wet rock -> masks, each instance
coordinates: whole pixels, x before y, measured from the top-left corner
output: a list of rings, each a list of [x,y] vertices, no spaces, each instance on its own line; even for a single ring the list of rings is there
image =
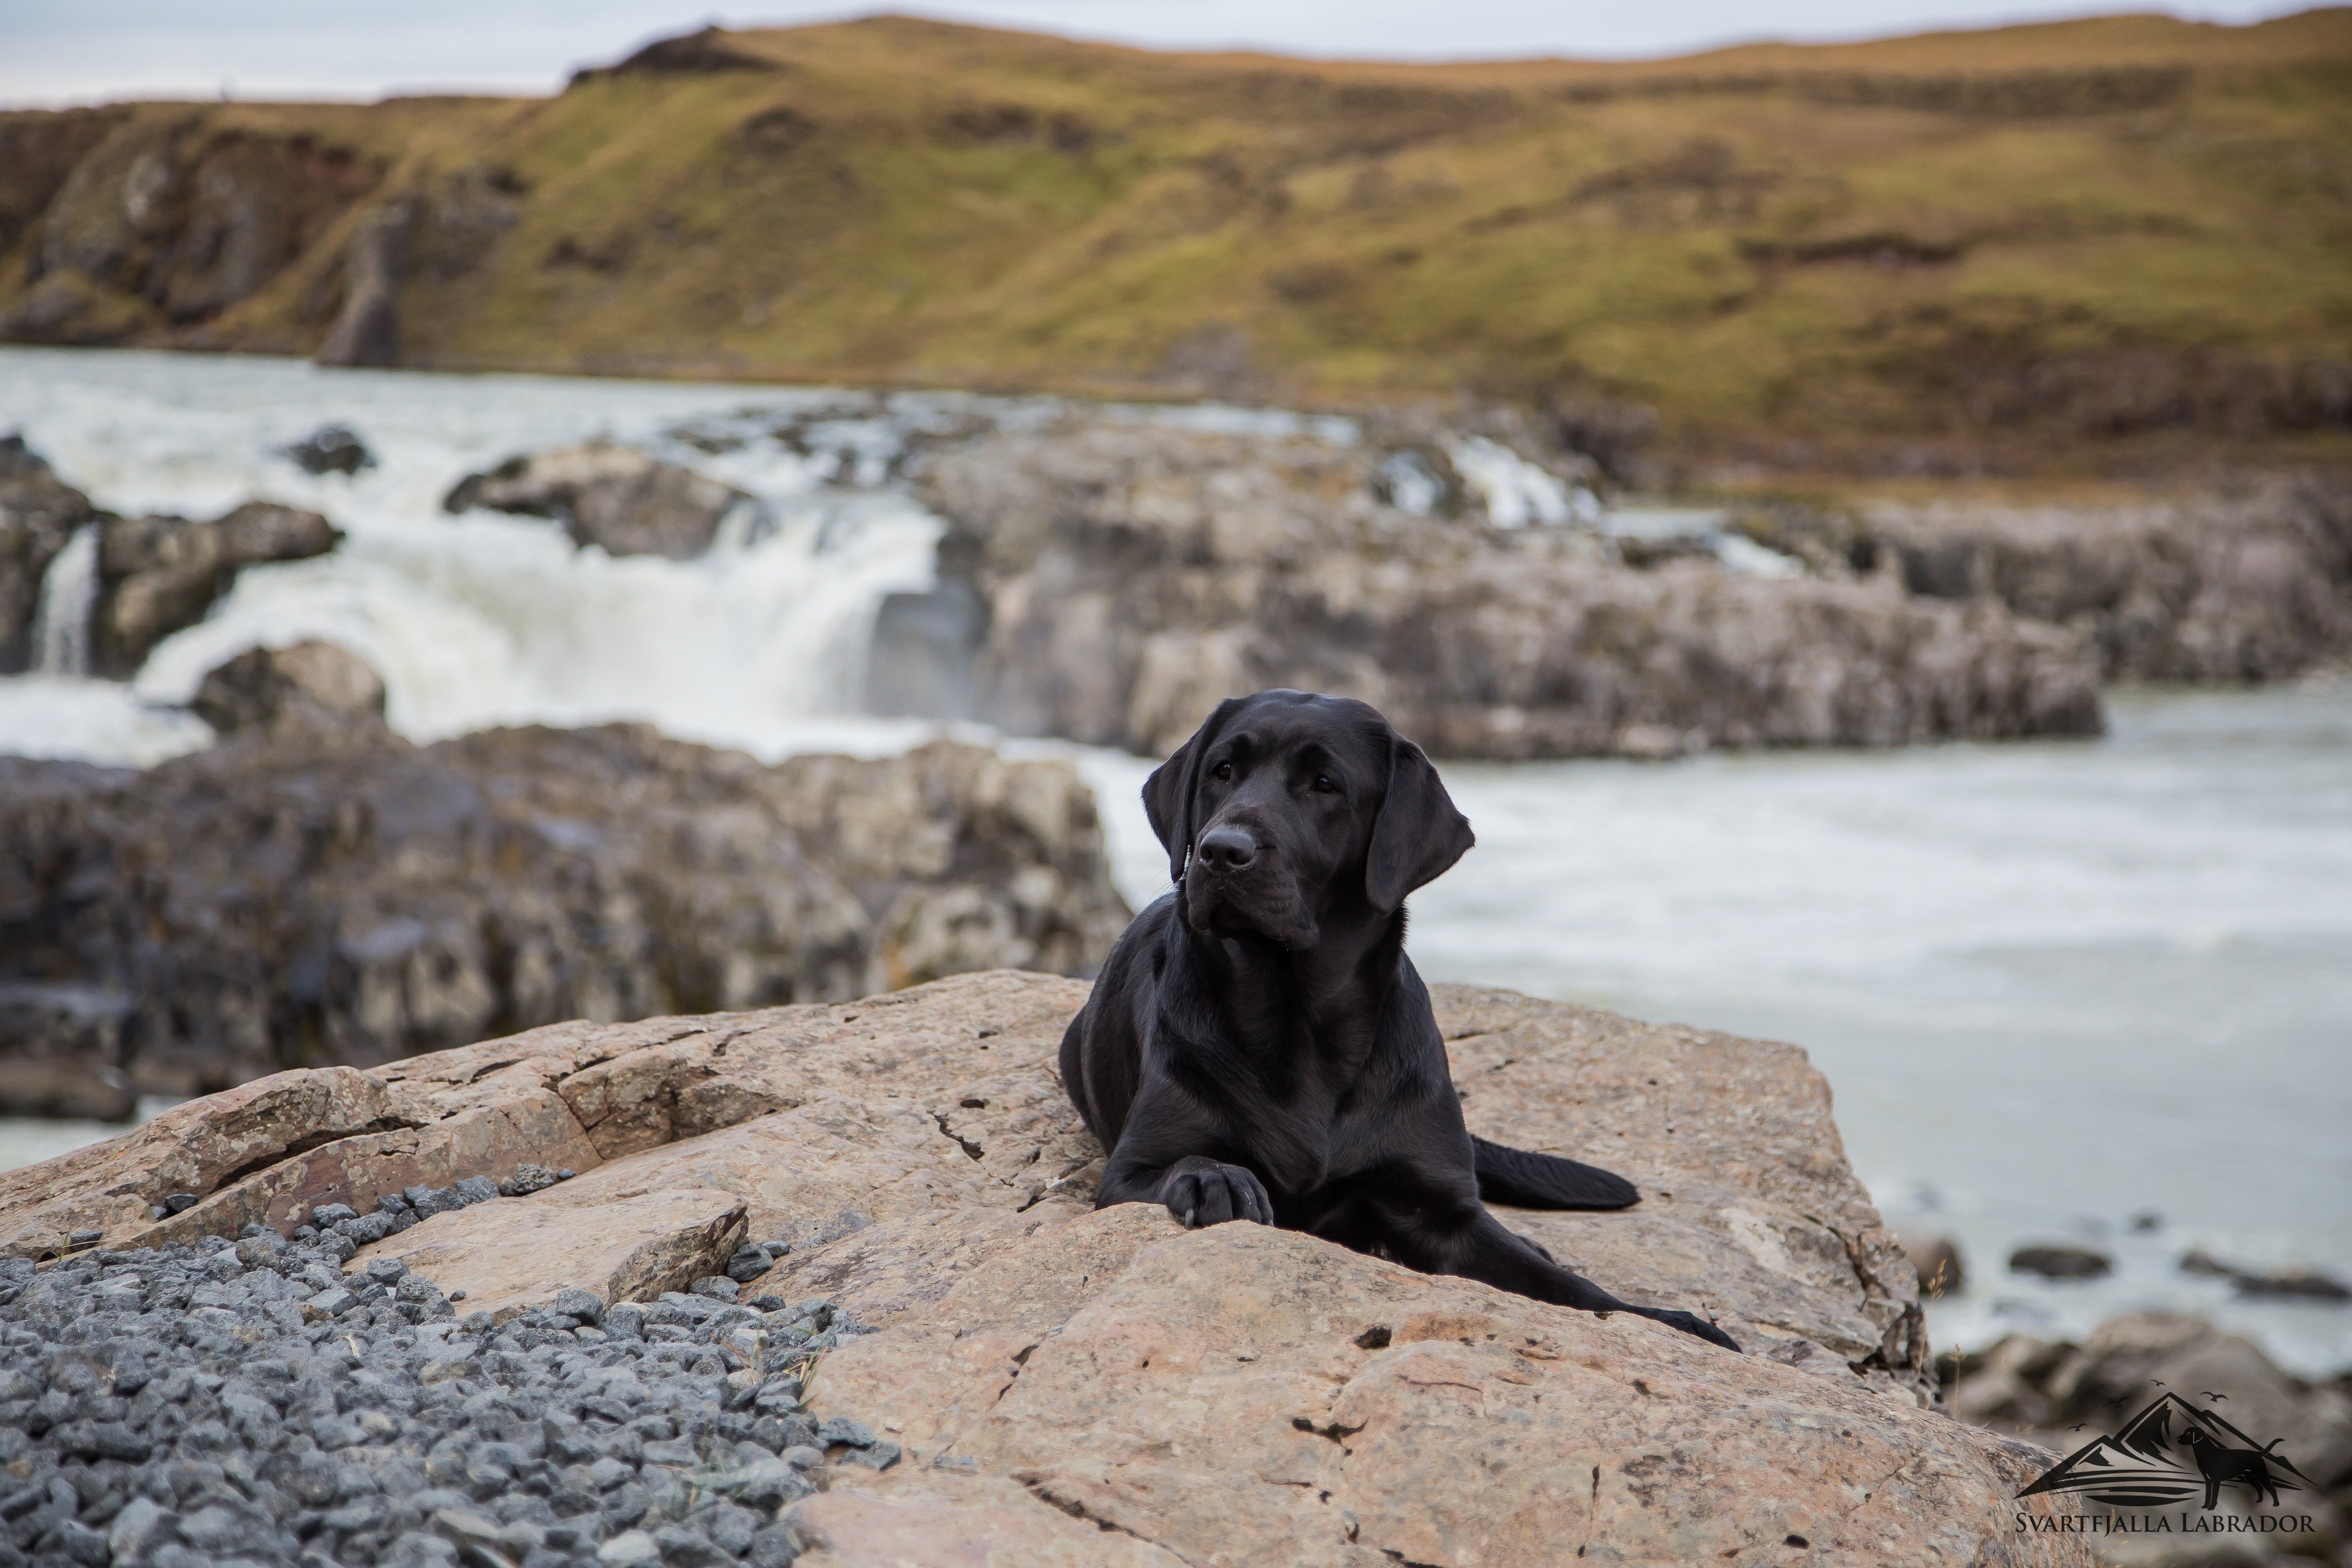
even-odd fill
[[[2200,1249],[2192,1249],[2179,1259],[2179,1270],[2189,1274],[2231,1279],[2242,1295],[2327,1301],[2352,1301],[2352,1288],[2325,1271],[2304,1267],[2291,1267],[2270,1270],[2251,1270],[2230,1264]]]
[[[85,495],[58,478],[46,461],[27,448],[20,434],[0,437],[0,675],[19,674],[30,667],[34,655],[32,638],[43,580],[49,565],[77,529],[101,517]]]
[[[308,474],[317,476],[331,473],[354,475],[375,465],[376,459],[358,435],[347,427],[330,423],[285,449],[285,454]]]
[[[318,557],[333,549],[342,536],[320,514],[265,502],[248,502],[216,519],[199,521],[167,516],[107,519],[100,533],[99,593],[93,619],[92,652],[95,673],[122,678],[135,672],[157,642],[201,619],[246,567]]]
[[[753,503],[749,496],[716,480],[625,446],[598,441],[583,446],[514,457],[491,471],[467,476],[445,497],[444,508],[453,514],[478,507],[561,520],[577,545],[596,545],[614,555],[654,554],[675,559],[690,559],[708,550],[727,514]]]
[[[2014,1249],[2008,1262],[2012,1272],[2032,1274],[2055,1281],[2077,1281],[2101,1278],[2112,1271],[2112,1261],[2104,1254],[2091,1248],[2064,1244],[2040,1244]]]
[[[1477,517],[1414,516],[1375,499],[1378,452],[1300,438],[1212,435],[1108,420],[998,434],[930,456],[920,468],[923,494],[957,526],[940,550],[943,575],[968,585],[988,608],[971,695],[979,714],[1013,728],[1159,753],[1183,738],[1222,697],[1282,685],[1360,696],[1439,755],[1512,758],[1680,752],[1711,745],[1893,744],[1947,737],[2095,733],[2101,723],[2094,661],[2076,634],[2021,620],[1997,603],[1921,601],[1888,580],[1740,577],[1709,559],[1633,570],[1599,535],[1566,527],[1499,531]]]
[[[224,734],[248,728],[289,725],[335,725],[382,720],[386,694],[381,678],[358,655],[330,643],[309,641],[280,649],[253,648],[207,673],[189,706],[215,729]]]
[[[180,1095],[219,1088],[304,1062],[373,1063],[571,1017],[627,1018],[850,997],[963,970],[1007,965],[1090,973],[1128,918],[1109,875],[1091,793],[1065,762],[1006,762],[987,749],[943,743],[885,761],[804,756],[774,767],[634,728],[492,730],[420,749],[375,724],[241,729],[222,745],[137,774],[0,758],[0,980],[42,1030],[0,1040],[1,1084],[15,1071],[28,1098],[70,1093],[78,1060],[90,1089]],[[366,1195],[470,1175],[414,1150],[417,1169]],[[567,1146],[536,1161],[551,1173],[592,1165]],[[278,691],[283,653],[259,685]]]
[[[2290,1268],[2269,1271],[2236,1274],[2235,1282],[2241,1293],[2252,1296],[2338,1301],[2352,1300],[2352,1288],[2325,1271],[2305,1268]]]
[[[0,1114],[79,1117],[103,1121],[127,1121],[136,1109],[138,1092],[120,1065],[126,1053],[122,1025],[136,1006],[131,997],[107,988],[67,982],[0,982],[0,1041],[8,1042],[0,1054]]]
[[[2018,614],[2077,630],[2095,649],[2104,679],[2225,682],[2280,679],[2352,653],[2352,507],[2340,487],[2313,482],[2269,484],[2240,496],[2188,498],[2133,507],[1994,507],[1949,503],[1924,507],[1882,507],[1871,509],[1864,527],[1870,548],[1883,551],[1914,594],[2000,602]]]

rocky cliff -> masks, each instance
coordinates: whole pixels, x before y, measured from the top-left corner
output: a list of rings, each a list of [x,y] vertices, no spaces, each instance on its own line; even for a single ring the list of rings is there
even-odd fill
[[[713,1295],[776,1303],[820,1291],[865,1331],[779,1382],[750,1364],[769,1354],[758,1312],[721,1354],[686,1344],[665,1374],[708,1391],[710,1412],[627,1451],[645,1552],[692,1551],[697,1532],[761,1524],[719,1512],[770,1398],[877,1458],[777,1495],[776,1560],[828,1565],[984,1555],[991,1562],[1510,1565],[1591,1559],[2087,1563],[2073,1537],[2021,1534],[2017,1515],[2051,1518],[2053,1504],[2013,1494],[2053,1456],[1923,1409],[1926,1356],[1913,1274],[1843,1159],[1824,1084],[1798,1051],[1494,992],[1438,987],[1435,1002],[1473,1127],[1516,1143],[1606,1161],[1641,1184],[1643,1204],[1621,1215],[1507,1214],[1507,1220],[1635,1300],[1676,1299],[1720,1316],[1752,1354],[1734,1356],[1637,1320],[1592,1318],[1245,1224],[1190,1234],[1149,1206],[1091,1211],[1099,1155],[1062,1092],[1052,1061],[1082,986],[1038,975],[992,973],[852,1002],[609,1026],[578,1022],[375,1068],[292,1071],[168,1112],[130,1135],[0,1178],[0,1249],[16,1258],[119,1260],[258,1226],[335,1245],[358,1281],[420,1276],[420,1291],[323,1291],[299,1310],[358,1353],[408,1324],[424,1373],[499,1426],[537,1375],[516,1347],[558,1346],[583,1358],[534,1447],[507,1442],[475,1469],[445,1422],[402,1435],[407,1405],[341,1451],[400,1507],[402,1488],[456,1486],[440,1532],[530,1526],[530,1495],[562,1503],[572,1539],[604,1529],[586,1455],[616,1451],[633,1406],[604,1396],[600,1366],[630,1350],[592,1324],[614,1300],[654,1288],[645,1259],[709,1270]],[[510,1178],[534,1164],[579,1172],[525,1196],[441,1202],[438,1188]],[[394,1202],[362,1241],[354,1213],[409,1187],[425,1207]],[[381,1509],[315,1517],[307,1529],[358,1532]],[[428,1323],[461,1290],[480,1318]],[[109,1301],[138,1308],[136,1278]]]
[[[1092,796],[1066,763],[1007,763],[982,748],[940,742],[887,762],[807,756],[773,768],[635,728],[493,730],[421,748],[388,732],[361,701],[348,723],[303,723],[316,693],[212,748],[139,773],[0,758],[0,1103],[13,1110],[121,1116],[138,1093],[200,1093],[299,1064],[370,1063],[569,1017],[609,1019],[849,996],[998,964],[1088,974],[1128,918],[1109,882]]]

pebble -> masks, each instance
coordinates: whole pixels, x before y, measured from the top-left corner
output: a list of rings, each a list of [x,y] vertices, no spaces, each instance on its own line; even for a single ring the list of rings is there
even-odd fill
[[[731,1300],[740,1282],[719,1276],[653,1301],[607,1304],[577,1288],[499,1324],[479,1311],[462,1320],[430,1281],[387,1258],[344,1274],[357,1234],[499,1195],[494,1184],[467,1182],[386,1199],[372,1215],[324,1205],[296,1244],[267,1229],[139,1252],[80,1250],[47,1268],[0,1259],[0,1568],[38,1563],[438,1568],[500,1562],[520,1568],[734,1562],[784,1568],[801,1550],[784,1511],[822,1486],[829,1463],[889,1468],[900,1448],[854,1420],[814,1424],[798,1405],[807,1364],[860,1330],[828,1301]]]

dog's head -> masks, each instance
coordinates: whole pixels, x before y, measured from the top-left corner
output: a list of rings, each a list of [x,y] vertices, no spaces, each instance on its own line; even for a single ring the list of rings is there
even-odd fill
[[[1197,733],[1152,774],[1142,791],[1153,829],[1169,852],[1185,920],[1197,931],[1258,936],[1293,951],[1313,947],[1329,923],[1386,917],[1414,890],[1444,873],[1475,842],[1467,821],[1454,807],[1425,755],[1361,701],[1277,689],[1223,702]]]

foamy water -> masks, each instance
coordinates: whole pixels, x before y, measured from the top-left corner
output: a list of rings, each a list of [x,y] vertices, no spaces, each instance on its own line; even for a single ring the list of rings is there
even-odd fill
[[[1832,1082],[1848,1153],[1890,1217],[1956,1235],[1976,1282],[1932,1313],[1937,1343],[1977,1343],[2011,1327],[2072,1333],[2133,1305],[2210,1310],[2306,1372],[2352,1365],[2352,1311],[2247,1302],[2173,1266],[2191,1245],[2247,1263],[2352,1264],[2352,685],[2117,701],[2114,733],[2101,742],[1701,758],[1666,764],[1449,765],[1447,779],[1481,845],[1413,904],[1412,953],[1431,978],[1482,981],[1804,1044]],[[834,475],[879,478],[889,432],[848,418],[835,446],[802,457],[763,433],[834,395],[801,390],[319,371],[289,361],[0,350],[0,418],[108,507],[210,516],[256,495],[320,508],[350,535],[333,557],[250,570],[208,621],[163,643],[131,686],[52,675],[0,679],[0,750],[142,764],[205,743],[207,731],[176,706],[210,666],[246,646],[322,635],[353,647],[386,677],[394,724],[422,740],[500,722],[636,718],[771,758],[810,747],[887,753],[936,732],[855,712],[865,642],[881,593],[929,583],[938,522],[898,494],[828,486]],[[554,523],[438,510],[456,478],[514,453],[603,434],[646,443],[754,492],[772,528],[685,564],[574,549]],[[1052,742],[1016,742],[1016,750],[1073,756],[1098,789],[1122,889],[1139,907],[1166,887],[1165,863],[1135,795],[1150,763]],[[2033,1239],[2092,1239],[2119,1262],[2109,1281],[2065,1287],[2005,1275],[2007,1252]],[[357,429],[381,463],[354,478],[306,476],[275,451],[331,421]],[[43,1156],[103,1128],[0,1124],[0,1166]],[[756,438],[716,457],[664,436],[686,421]],[[1210,430],[1287,417],[1207,409],[1172,416]],[[952,404],[902,399],[902,421]]]

